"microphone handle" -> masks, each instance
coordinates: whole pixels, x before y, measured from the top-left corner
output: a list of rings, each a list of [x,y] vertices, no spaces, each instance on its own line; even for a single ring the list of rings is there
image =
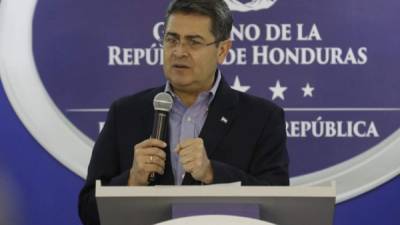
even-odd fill
[[[160,111],[155,111],[155,113],[153,127],[152,133],[151,137],[155,139],[160,139],[158,140],[166,141],[166,133],[168,120],[168,112]],[[149,185],[154,185],[154,183],[156,179],[156,174],[157,173],[153,172],[149,175],[148,180]]]

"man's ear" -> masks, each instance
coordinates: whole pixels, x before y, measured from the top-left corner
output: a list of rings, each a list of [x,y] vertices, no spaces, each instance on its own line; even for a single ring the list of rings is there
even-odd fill
[[[218,48],[218,63],[221,64],[224,62],[225,58],[229,52],[229,48],[230,49],[232,45],[232,41],[228,39],[228,40],[223,41],[219,43]]]

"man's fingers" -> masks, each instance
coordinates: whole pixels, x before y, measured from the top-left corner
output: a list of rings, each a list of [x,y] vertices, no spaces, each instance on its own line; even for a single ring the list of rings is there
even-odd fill
[[[181,157],[191,156],[193,158],[202,158],[203,154],[206,154],[202,147],[200,148],[196,146],[188,146],[188,147],[181,149],[176,153]]]
[[[179,144],[176,149],[175,148],[177,155],[178,153],[179,157],[182,157],[186,155],[190,154],[190,148],[186,147],[188,148],[181,148],[180,149]]]
[[[152,138],[148,139],[147,139],[135,145],[135,149],[142,148],[153,147],[164,148],[168,145],[166,143],[160,140]]]
[[[135,149],[135,157],[148,155],[149,156],[156,156],[164,160],[166,159],[166,155],[165,151],[159,148],[155,147],[151,147],[149,148],[141,148]]]
[[[148,156],[148,160],[146,160],[146,164],[155,164],[163,168],[164,170],[165,166],[165,160],[157,156]]]
[[[133,178],[137,184],[145,185],[148,184],[148,176],[152,173],[164,174],[166,155],[165,150],[161,150],[167,146],[165,142],[155,139],[147,139],[135,145],[134,148],[133,164],[131,172]]]
[[[184,140],[180,143],[179,144],[181,148],[185,148],[192,145],[203,145],[203,139],[199,138],[189,138]]]
[[[155,147],[147,149],[146,148],[145,154],[148,155],[152,156],[156,156],[163,160],[167,159],[166,158],[166,154],[164,150],[157,148],[153,148]]]
[[[141,155],[135,158],[135,159],[137,166],[138,164],[139,169],[143,169],[147,164],[155,164],[163,168],[165,167],[165,158],[162,158],[156,155]]]
[[[191,152],[196,149],[194,149],[194,145],[188,145],[184,147],[183,147],[179,144],[178,144],[175,150],[180,157],[191,153]]]
[[[158,165],[153,163],[154,164],[146,164],[144,168],[144,171],[148,173],[149,174],[154,172],[155,173],[159,173],[157,174],[163,175],[164,173],[164,168]]]
[[[189,148],[196,149],[202,149],[204,148],[204,144],[202,139],[200,138],[194,138],[190,139],[186,139],[184,140],[176,146],[175,151],[180,155],[182,151]]]
[[[194,170],[195,166],[193,161],[189,162],[185,164],[182,164],[182,166],[185,171],[185,172],[192,173]]]
[[[180,155],[179,160],[182,165],[184,164],[188,164],[188,163],[193,161],[195,160],[193,156],[189,155],[185,155],[187,156],[181,156]]]

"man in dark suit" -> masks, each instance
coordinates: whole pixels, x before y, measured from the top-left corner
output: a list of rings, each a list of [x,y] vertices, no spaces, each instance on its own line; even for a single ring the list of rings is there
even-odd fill
[[[79,206],[80,217],[85,224],[99,224],[94,194],[94,184],[96,179],[100,179],[104,185],[124,185],[137,186],[149,185],[148,177],[152,173],[158,174],[153,184],[188,185],[221,183],[241,181],[243,185],[289,185],[285,126],[283,109],[266,100],[232,90],[223,78],[216,65],[222,64],[232,44],[229,39],[233,21],[229,10],[223,0],[174,0],[170,5],[167,12],[165,33],[163,41],[164,49],[164,71],[167,81],[165,86],[148,90],[116,101],[112,104],[104,127],[94,147],[85,185],[80,193]],[[154,112],[152,102],[155,95],[164,91],[170,93],[175,100],[169,118],[168,143],[150,138]]]

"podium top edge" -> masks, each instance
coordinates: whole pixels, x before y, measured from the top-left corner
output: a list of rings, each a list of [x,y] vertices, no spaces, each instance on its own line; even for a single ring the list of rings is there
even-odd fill
[[[100,181],[96,180],[96,197],[318,197],[335,198],[336,194],[335,186],[321,187],[287,186],[211,186],[207,185],[201,186],[102,186]]]

